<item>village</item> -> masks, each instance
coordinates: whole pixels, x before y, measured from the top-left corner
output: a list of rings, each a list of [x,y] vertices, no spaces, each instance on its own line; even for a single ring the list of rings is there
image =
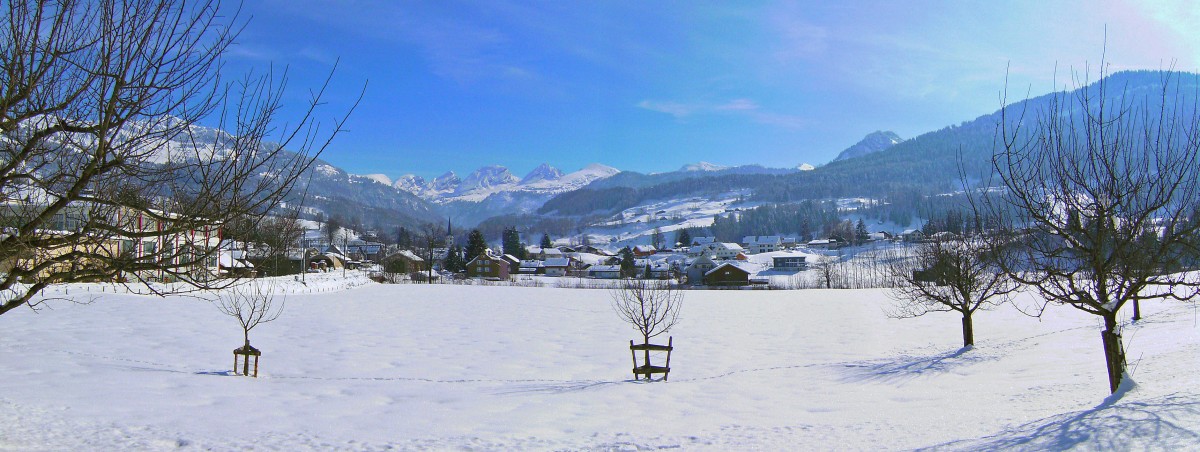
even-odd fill
[[[856,251],[924,242],[927,236],[914,228],[896,236],[885,232],[868,233],[862,243],[852,243],[836,238],[815,239],[805,242],[786,236],[747,236],[738,242],[723,242],[712,236],[679,234],[687,243],[676,242],[674,246],[660,248],[647,244],[613,249],[585,243],[551,244],[548,235],[537,245],[493,247],[476,244],[484,251],[472,253],[455,245],[455,236],[450,232],[439,240],[427,241],[425,249],[418,246],[407,249],[400,246],[357,237],[331,243],[327,236],[306,236],[296,245],[305,251],[288,252],[289,269],[306,268],[308,273],[361,269],[370,271],[378,281],[420,283],[514,283],[551,278],[610,280],[626,278],[674,281],[677,285],[693,288],[777,288],[789,286],[784,281],[808,270],[818,269],[850,258]],[[260,245],[225,241],[221,255],[219,275],[255,275],[255,262],[261,264],[268,259]],[[949,241],[950,233],[940,232],[929,238]]]

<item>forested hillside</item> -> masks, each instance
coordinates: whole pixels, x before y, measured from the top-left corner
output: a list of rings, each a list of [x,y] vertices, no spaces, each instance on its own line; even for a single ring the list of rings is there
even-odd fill
[[[842,198],[868,198],[881,201],[873,210],[873,215],[902,225],[911,218],[942,210],[936,206],[947,202],[929,201],[929,195],[953,193],[962,190],[963,176],[974,185],[992,173],[991,155],[997,143],[1002,112],[993,113],[915,137],[897,144],[884,151],[832,162],[813,170],[771,174],[767,172],[752,174],[731,174],[727,171],[710,173],[689,173],[666,177],[623,173],[574,192],[566,193],[548,201],[538,212],[542,214],[573,216],[611,213],[653,200],[712,195],[746,188],[753,193],[747,200],[762,203],[794,203],[807,200],[822,200]],[[1169,99],[1193,105],[1200,82],[1197,74],[1176,74],[1168,80],[1164,71],[1132,71],[1114,74],[1108,79],[1110,96],[1126,96],[1153,106],[1158,102],[1165,82],[1179,83],[1180,99]],[[1049,105],[1050,94],[1025,100],[1018,99],[1006,108],[1010,129],[1023,115],[1029,119]],[[1074,95],[1091,95],[1096,91],[1093,84]]]

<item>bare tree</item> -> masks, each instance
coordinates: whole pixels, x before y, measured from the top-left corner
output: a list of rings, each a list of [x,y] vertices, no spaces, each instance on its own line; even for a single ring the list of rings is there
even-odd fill
[[[1004,303],[1019,285],[1003,271],[989,253],[989,246],[983,237],[951,240],[937,240],[917,245],[910,255],[901,255],[903,248],[894,248],[895,252],[885,258],[885,270],[896,284],[890,289],[890,294],[898,303],[889,315],[898,318],[918,317],[933,312],[958,312],[962,317],[963,347],[974,345],[973,314],[980,309],[986,310]]]
[[[840,253],[836,256],[820,256],[811,264],[811,268],[815,271],[820,283],[827,289],[838,288],[844,288],[845,284],[844,268],[845,264],[842,255]]]
[[[341,241],[341,232],[343,229],[343,223],[339,216],[330,216],[322,226],[321,233],[330,246],[334,246]]]
[[[418,239],[418,246],[422,252],[422,256],[426,261],[427,283],[432,284],[433,280],[433,267],[436,248],[444,242],[440,229],[437,224],[427,223],[421,227]]]
[[[262,280],[252,280],[247,282],[230,286],[223,290],[214,303],[223,314],[235,318],[243,330],[244,344],[243,349],[248,351],[255,350],[251,345],[249,339],[249,332],[259,325],[276,320],[282,314],[285,304],[282,298],[277,304],[275,298],[276,284]],[[242,373],[248,375],[248,357]]]
[[[298,219],[298,211],[285,212],[283,216],[274,216],[263,218],[259,223],[252,235],[255,244],[262,249],[260,262],[272,270],[274,275],[282,275],[291,273],[290,254],[300,245],[303,228]]]
[[[293,184],[341,129],[345,115],[328,128],[321,127],[312,120],[325,88],[313,92],[307,111],[286,130],[273,126],[282,101],[285,76],[270,71],[227,81],[221,77],[221,59],[241,30],[236,11],[225,11],[218,1],[199,2],[155,0],[46,1],[12,0],[0,7],[0,163],[0,259],[9,261],[0,279],[0,315],[24,304],[36,309],[41,302],[34,296],[48,285],[87,280],[128,281],[152,293],[220,287],[230,282],[211,279],[221,227],[240,217],[259,218],[286,198]],[[191,286],[149,284],[164,279],[185,281]],[[197,126],[201,121],[227,129],[231,134]]]
[[[992,163],[1008,194],[986,204],[990,210],[1015,212],[1018,216],[1009,229],[1023,231],[1014,239],[1017,245],[1000,254],[1006,271],[1017,281],[1034,286],[1048,302],[1066,305],[1104,319],[1102,337],[1111,391],[1116,392],[1127,368],[1117,314],[1126,304],[1155,299],[1186,299],[1197,295],[1197,274],[1177,271],[1179,256],[1200,231],[1193,216],[1200,201],[1200,119],[1195,101],[1196,77],[1163,72],[1158,83],[1148,86],[1113,86],[1102,60],[1099,81],[1089,86],[1087,72],[1073,75],[1075,91],[1054,94],[1048,106],[1031,121],[1025,118],[1026,109],[1003,109]]]
[[[636,279],[627,279],[617,288],[612,290],[612,306],[621,319],[632,326],[643,336],[643,344],[649,344],[650,339],[667,332],[679,322],[683,299],[683,292],[675,288],[667,281]],[[649,349],[645,353],[645,363],[649,365]]]

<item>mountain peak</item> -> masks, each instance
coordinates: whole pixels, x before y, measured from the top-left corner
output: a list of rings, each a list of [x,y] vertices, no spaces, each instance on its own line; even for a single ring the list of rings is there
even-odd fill
[[[684,165],[679,171],[683,172],[704,171],[718,171],[726,169],[729,167],[717,165],[707,162],[702,161],[697,163]]]
[[[392,184],[395,188],[409,192],[417,195],[421,194],[427,184],[424,178],[413,174],[405,174],[396,179]]]
[[[602,174],[606,177],[619,173],[621,171],[613,167],[598,163],[592,163],[579,170],[582,172],[597,174]]]
[[[387,175],[378,173],[376,174],[372,174],[362,175],[362,177],[372,180],[381,184],[390,186],[393,185],[393,182]]]
[[[478,189],[486,189],[501,185],[518,183],[519,179],[512,175],[507,168],[497,165],[489,165],[477,169],[464,179],[457,192],[465,192]]]
[[[885,150],[903,141],[897,134],[891,131],[877,131],[867,135],[857,143],[842,151],[834,160],[836,161],[859,157]]]
[[[520,184],[527,184],[540,181],[547,181],[558,180],[563,176],[563,172],[558,169],[553,167],[546,163],[542,163],[523,178],[521,179]]]

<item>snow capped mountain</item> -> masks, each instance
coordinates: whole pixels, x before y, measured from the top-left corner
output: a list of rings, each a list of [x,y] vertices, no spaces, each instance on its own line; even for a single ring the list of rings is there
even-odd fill
[[[525,185],[540,181],[551,181],[560,179],[563,175],[562,171],[547,164],[543,163],[529,173],[523,178],[521,179],[520,184]]]
[[[426,188],[425,192],[417,195],[424,197],[452,193],[458,188],[462,181],[453,171],[449,171],[433,179]]]
[[[707,171],[718,171],[727,169],[730,167],[717,165],[707,162],[702,161],[697,163],[684,165],[679,171],[682,172]]]
[[[554,167],[544,163],[531,171],[523,178],[519,179],[503,166],[493,165],[480,168],[465,178],[460,178],[452,171],[427,182],[422,178],[411,174],[399,177],[392,185],[397,188],[417,195],[427,200],[441,204],[459,201],[466,202],[480,202],[492,195],[510,193],[520,193],[544,196],[550,196],[580,188],[596,180],[607,178],[621,171],[603,164],[591,164],[578,171],[566,174]]]
[[[577,189],[589,184],[593,181],[610,177],[621,172],[621,171],[615,168],[601,164],[594,163],[586,166],[578,171],[566,174],[555,180],[553,184],[529,184],[529,188],[537,188],[558,193]]]
[[[521,180],[510,173],[507,168],[497,165],[490,165],[478,169],[473,172],[465,179],[461,183],[457,189],[455,194],[471,192],[478,190],[488,190],[500,186],[515,184]]]
[[[405,174],[394,181],[392,185],[396,188],[402,190],[415,194],[419,194],[424,189],[427,184],[426,180],[419,176],[411,174]]]
[[[370,174],[366,175],[361,175],[360,177],[366,178],[377,182],[385,185],[392,186],[393,184],[392,180],[384,174]]]
[[[859,157],[885,150],[903,141],[896,133],[889,131],[877,131],[867,135],[857,143],[842,151],[834,160],[836,161]]]

